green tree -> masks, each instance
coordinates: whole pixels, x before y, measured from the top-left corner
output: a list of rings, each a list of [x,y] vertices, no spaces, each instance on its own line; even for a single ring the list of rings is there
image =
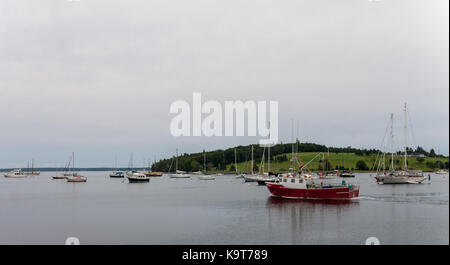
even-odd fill
[[[364,160],[360,160],[358,161],[357,161],[356,165],[356,169],[359,170],[367,170],[369,169],[367,165]]]
[[[199,171],[200,169],[200,163],[196,160],[192,160],[190,164],[191,171]]]
[[[435,157],[436,155],[435,150],[433,149],[431,149],[429,155],[431,157]]]

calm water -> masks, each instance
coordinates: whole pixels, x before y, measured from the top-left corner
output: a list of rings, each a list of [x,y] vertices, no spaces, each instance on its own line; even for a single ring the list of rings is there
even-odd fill
[[[129,183],[120,179],[110,179],[107,172],[82,172],[88,179],[88,183],[67,183],[63,180],[49,179],[55,173],[45,172],[41,175],[20,179],[8,179],[0,176],[0,244],[64,244],[66,237],[77,236],[83,244],[363,244],[368,236],[378,237],[382,244],[449,244],[449,188],[448,175],[432,175],[432,183],[417,185],[378,185],[366,174],[358,174],[355,178],[347,181],[361,185],[360,198],[349,202],[337,201],[290,200],[271,197],[267,189],[254,183],[244,183],[233,176],[219,176],[213,181],[201,181],[194,177],[190,179],[171,179],[166,176],[151,179],[150,183]]]

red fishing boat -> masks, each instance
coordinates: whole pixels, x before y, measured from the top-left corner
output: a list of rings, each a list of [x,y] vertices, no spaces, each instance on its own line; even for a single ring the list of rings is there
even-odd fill
[[[277,197],[290,198],[320,199],[350,199],[359,196],[359,186],[348,184],[347,185],[344,179],[341,184],[332,184],[316,183],[312,177],[312,175],[308,175],[301,172],[295,175],[289,174],[280,175],[274,183],[265,183],[272,195]]]

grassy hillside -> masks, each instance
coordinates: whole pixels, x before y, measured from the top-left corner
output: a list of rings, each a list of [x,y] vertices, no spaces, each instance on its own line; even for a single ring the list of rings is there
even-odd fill
[[[330,153],[329,157],[325,154],[318,157],[307,166],[307,168],[313,171],[318,171],[323,170],[319,167],[320,159],[328,160],[330,164],[331,170],[338,169],[335,167],[344,168],[353,171],[366,171],[364,170],[357,169],[356,163],[361,160],[365,162],[369,170],[373,168],[377,154],[365,155],[357,155],[354,153]],[[408,168],[410,169],[428,171],[433,171],[437,169],[437,158],[426,157],[421,161],[414,157],[408,157]],[[288,171],[291,166],[291,153],[285,154],[288,160],[289,161],[280,161],[281,155],[274,157],[274,161],[271,161],[271,171],[281,172],[282,171]],[[298,158],[303,164],[307,163],[319,153],[308,152],[306,153],[299,153]],[[251,167],[250,162],[243,162],[237,164],[238,171],[249,171]],[[404,161],[402,157],[397,157],[396,168],[401,168]],[[441,169],[445,166],[446,161],[448,166],[449,158],[441,158]],[[229,164],[226,171],[234,171],[233,164]],[[390,166],[390,158],[386,157],[385,165]],[[268,167],[266,160],[264,167],[266,172]],[[326,164],[322,162],[323,168],[326,168]],[[435,167],[429,167],[432,163]],[[260,167],[260,163],[258,163],[257,167]]]

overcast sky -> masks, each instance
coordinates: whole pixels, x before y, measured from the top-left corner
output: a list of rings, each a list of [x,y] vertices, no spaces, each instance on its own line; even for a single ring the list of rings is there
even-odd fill
[[[448,0],[355,0],[341,1],[331,0],[277,1],[257,0],[111,1],[81,0],[77,2],[62,0],[47,0],[14,1],[0,0],[0,167],[26,166],[26,161],[35,158],[37,166],[62,166],[72,151],[76,152],[77,166],[112,166],[116,154],[122,166],[127,166],[130,155],[134,151],[135,166],[143,165],[143,160],[173,156],[177,146],[181,152],[196,152],[258,142],[259,137],[172,137],[169,130],[170,120],[169,105],[176,100],[192,101],[192,92],[202,92],[204,100],[279,100],[279,140],[285,142],[292,140],[292,120],[299,125],[299,140],[328,145],[379,148],[391,111],[396,117],[396,141],[399,148],[402,141],[402,105],[408,102],[412,125],[411,145],[438,149],[446,155],[449,151],[449,55]]]

